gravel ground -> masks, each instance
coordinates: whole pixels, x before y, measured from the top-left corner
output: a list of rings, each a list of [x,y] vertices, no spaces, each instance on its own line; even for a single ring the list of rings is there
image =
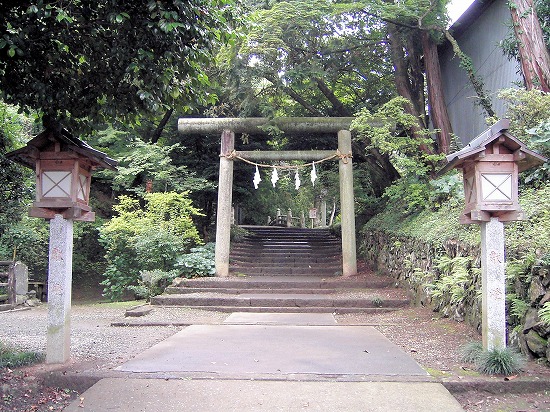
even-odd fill
[[[482,377],[473,371],[473,367],[460,361],[459,351],[461,346],[470,341],[480,339],[477,333],[468,325],[439,317],[426,308],[407,308],[392,312],[369,314],[354,313],[350,314],[334,314],[338,323],[344,325],[373,325],[391,341],[408,353],[431,374],[445,382],[478,382],[469,390],[454,394],[467,411],[550,411],[550,392],[521,393],[496,393],[483,385],[498,383],[502,384],[504,377]],[[154,308],[152,312],[141,318],[124,318],[124,312],[134,304],[110,304],[75,305],[72,309],[72,319],[71,364],[75,367],[86,364],[104,370],[113,368],[179,331],[182,326],[142,326],[120,327],[110,326],[114,322],[124,322],[130,320],[134,323],[176,322],[194,324],[219,324],[230,314],[185,308]],[[45,351],[46,341],[47,305],[43,305],[27,310],[0,313],[0,334],[2,341],[26,350]],[[550,381],[550,368],[530,362],[517,380],[526,379]]]
[[[71,359],[72,363],[92,361],[98,362],[98,366],[106,368],[113,367],[133,357],[139,353],[179,331],[182,327],[168,326],[121,327],[110,326],[114,322],[123,322],[129,319],[124,317],[125,310],[131,308],[135,304],[117,304],[108,304],[77,305],[72,307],[71,320]],[[2,341],[25,350],[45,352],[46,344],[47,305],[41,305],[32,309],[12,312],[0,312],[0,334]],[[181,321],[191,323],[220,323],[228,314],[211,312],[181,308],[166,308],[161,311],[154,311],[146,317],[148,321]]]

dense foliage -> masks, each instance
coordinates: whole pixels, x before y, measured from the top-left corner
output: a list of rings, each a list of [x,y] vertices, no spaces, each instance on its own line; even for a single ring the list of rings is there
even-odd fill
[[[0,192],[0,203],[2,206],[2,213],[0,213],[0,235],[1,237],[11,224],[20,220],[25,210],[26,202],[31,198],[32,192],[30,188],[32,183],[32,172],[19,165],[12,162],[5,158],[4,154],[18,148],[24,144],[33,129],[33,118],[17,114],[17,108],[0,101],[0,181],[2,185]]]
[[[190,253],[184,254],[178,258],[175,267],[177,268],[178,276],[189,278],[204,277],[213,276],[215,273],[215,243],[208,243],[205,245],[191,248]]]
[[[215,99],[207,93],[208,78],[204,70],[218,44],[229,40],[236,10],[231,2],[226,0],[160,1],[145,0],[129,2],[105,0],[80,0],[68,2],[41,1],[3,2],[0,7],[0,89],[5,100],[24,108],[38,110],[54,119],[73,124],[94,120],[119,119],[128,123],[139,123],[142,116],[153,116],[173,107],[184,112]]]
[[[188,252],[194,246],[202,242],[191,217],[198,215],[199,211],[193,207],[186,193],[167,192],[169,193],[151,193],[144,196],[144,207],[141,208],[139,199],[123,196],[119,197],[119,202],[114,208],[117,215],[104,225],[100,231],[100,239],[105,248],[108,265],[105,274],[106,279],[102,283],[105,287],[104,292],[106,296],[112,299],[120,298],[130,285],[138,285],[142,277],[141,272],[157,270],[168,272],[174,269],[179,256]]]

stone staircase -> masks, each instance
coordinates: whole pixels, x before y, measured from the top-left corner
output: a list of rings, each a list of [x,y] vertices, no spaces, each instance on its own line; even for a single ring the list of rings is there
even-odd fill
[[[245,227],[249,232],[242,242],[233,244],[230,257],[230,276],[226,278],[181,279],[166,289],[165,294],[151,298],[151,305],[182,306],[229,312],[300,312],[321,313],[372,312],[392,310],[409,305],[409,300],[404,291],[394,288],[392,279],[375,275],[369,272],[355,277],[345,278],[341,277],[341,241],[325,229],[310,229],[267,227]]]
[[[341,241],[330,233],[328,229],[313,229],[270,227],[245,227],[249,233],[242,242],[234,244],[231,251],[230,260],[231,264],[230,273],[237,276],[319,276],[330,277],[342,275]]]

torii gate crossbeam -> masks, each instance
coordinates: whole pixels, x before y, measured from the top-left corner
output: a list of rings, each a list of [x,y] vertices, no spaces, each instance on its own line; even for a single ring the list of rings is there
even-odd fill
[[[215,263],[217,276],[228,276],[229,270],[230,236],[233,180],[233,160],[236,155],[251,160],[321,160],[338,153],[339,162],[340,194],[342,237],[342,270],[343,276],[357,275],[356,246],[352,157],[350,125],[353,118],[279,118],[275,119],[259,118],[213,118],[209,119],[179,118],[178,129],[183,134],[204,134],[221,133],[221,142],[216,231]],[[234,152],[235,133],[267,134],[262,127],[269,124],[277,126],[280,130],[290,133],[338,133],[338,151],[274,151]]]

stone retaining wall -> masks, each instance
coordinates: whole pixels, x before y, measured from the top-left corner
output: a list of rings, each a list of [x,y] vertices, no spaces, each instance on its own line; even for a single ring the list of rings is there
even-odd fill
[[[395,235],[379,231],[370,231],[359,236],[359,252],[361,257],[371,264],[376,271],[393,276],[401,286],[409,288],[414,302],[419,305],[429,306],[444,316],[460,321],[467,321],[481,333],[481,275],[479,270],[481,249],[452,239],[440,244],[432,244],[415,238]],[[533,265],[530,277],[530,283],[516,281],[511,291],[508,287],[507,293],[515,293],[529,301],[529,308],[519,327],[509,326],[509,341],[521,347],[522,351],[531,358],[547,358],[550,362],[550,326],[541,324],[537,311],[550,299],[550,264]],[[469,280],[464,286],[465,292],[464,297],[459,304],[451,303],[451,296],[433,297],[428,286],[439,277],[436,265],[437,258],[445,255],[452,259],[459,255],[472,257]]]

